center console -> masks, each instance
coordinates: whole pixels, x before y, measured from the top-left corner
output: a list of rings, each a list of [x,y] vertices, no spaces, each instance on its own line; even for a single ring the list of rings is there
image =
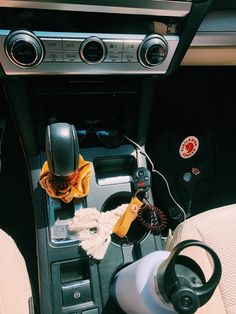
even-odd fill
[[[134,192],[132,174],[139,167],[148,167],[145,155],[128,138],[134,141],[145,150],[145,144],[148,132],[148,125],[156,89],[156,80],[169,74],[178,66],[211,1],[118,1],[112,6],[106,1],[49,1],[3,1],[0,5],[0,56],[1,68],[0,75],[4,82],[4,88],[26,157],[30,178],[37,242],[40,314],[78,314],[119,313],[109,298],[110,283],[115,273],[122,267],[152,252],[163,248],[161,236],[151,234],[139,222],[134,222],[125,238],[120,238],[114,235],[104,258],[99,261],[93,260],[80,249],[78,237],[69,231],[68,222],[80,208],[94,207],[101,211],[111,210],[122,204],[129,203]],[[84,159],[92,163],[92,174],[88,196],[81,199],[75,199],[68,204],[48,196],[39,184],[39,174],[46,159],[45,148],[45,134],[47,125],[54,122],[66,122],[74,125],[77,130],[91,123],[98,123],[102,128],[108,125],[118,129],[127,136],[119,146],[114,148],[106,148],[94,134],[88,134],[80,145],[80,152]],[[149,203],[153,203],[151,190],[148,196]]]
[[[49,197],[38,183],[39,176],[42,166],[46,159],[45,150],[45,126],[51,122],[65,121],[74,125],[77,130],[88,123],[99,121],[99,125],[110,125],[119,127],[128,137],[142,144],[142,138],[147,132],[147,122],[149,118],[152,98],[146,98],[146,108],[143,112],[142,94],[148,91],[153,83],[150,79],[123,78],[123,83],[117,78],[100,78],[95,80],[91,78],[71,80],[63,78],[55,79],[53,84],[50,78],[37,78],[24,82],[30,102],[31,114],[35,125],[34,129],[36,141],[35,146],[40,148],[39,153],[30,157],[30,164],[35,215],[37,224],[41,294],[41,308],[46,309],[51,308],[51,313],[81,313],[85,314],[98,313],[117,313],[109,299],[109,286],[115,272],[123,265],[130,263],[151,252],[162,248],[162,240],[160,236],[155,236],[146,230],[142,225],[135,221],[124,239],[114,235],[104,258],[100,262],[88,257],[84,251],[79,248],[78,236],[68,230],[68,221],[72,219],[76,211],[86,207],[105,211],[115,209],[120,205],[129,203],[135,192],[131,176],[138,167],[147,167],[146,157],[130,142],[126,139],[116,148],[106,148],[94,134],[88,134],[80,144],[80,153],[86,161],[90,161],[92,166],[92,173],[89,192],[86,198],[76,199],[67,204],[57,199]],[[149,193],[149,202],[153,203],[151,191]],[[49,88],[50,84],[54,86]]]

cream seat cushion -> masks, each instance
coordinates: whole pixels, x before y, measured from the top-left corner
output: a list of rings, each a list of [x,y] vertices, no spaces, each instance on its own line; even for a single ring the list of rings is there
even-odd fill
[[[170,250],[178,243],[187,239],[197,239],[209,245],[218,255],[221,261],[222,267],[222,276],[219,284],[212,298],[205,305],[198,309],[197,314],[236,314],[236,204],[233,204],[210,210],[193,217],[180,224],[173,233],[173,237],[168,243],[166,248]],[[202,267],[207,278],[211,275],[213,267],[212,264],[204,250],[194,247],[190,247],[183,252],[197,261]]]
[[[32,296],[30,282],[25,262],[23,257],[17,247],[13,239],[3,231],[0,228],[0,314],[29,314],[29,301]]]

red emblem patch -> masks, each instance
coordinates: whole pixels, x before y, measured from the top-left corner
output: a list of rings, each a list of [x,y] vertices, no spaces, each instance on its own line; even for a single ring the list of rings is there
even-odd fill
[[[180,146],[179,151],[180,156],[185,159],[192,157],[198,150],[199,146],[199,141],[197,137],[193,136],[189,136],[183,140]]]

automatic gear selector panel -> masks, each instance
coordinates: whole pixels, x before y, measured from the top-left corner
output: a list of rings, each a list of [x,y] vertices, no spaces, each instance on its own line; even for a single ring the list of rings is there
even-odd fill
[[[13,31],[7,30],[0,30],[0,54],[2,67],[7,75],[22,75],[43,74],[47,75],[52,74],[90,74],[94,75],[99,74],[164,74],[167,70],[179,41],[179,37],[175,35],[160,35],[155,33],[147,35],[137,34],[80,33],[66,32],[51,32],[20,30]]]

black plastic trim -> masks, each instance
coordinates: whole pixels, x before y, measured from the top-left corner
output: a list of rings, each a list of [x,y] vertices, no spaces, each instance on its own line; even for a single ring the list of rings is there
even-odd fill
[[[193,39],[203,20],[207,14],[210,10],[213,2],[215,0],[208,0],[208,1],[196,3],[197,2],[193,3],[191,10],[189,14],[186,19],[185,23],[183,26],[183,30],[181,34],[180,33],[179,43],[177,47],[174,55],[167,71],[166,74],[168,76],[172,74],[176,71],[180,64],[185,54],[190,46]]]

